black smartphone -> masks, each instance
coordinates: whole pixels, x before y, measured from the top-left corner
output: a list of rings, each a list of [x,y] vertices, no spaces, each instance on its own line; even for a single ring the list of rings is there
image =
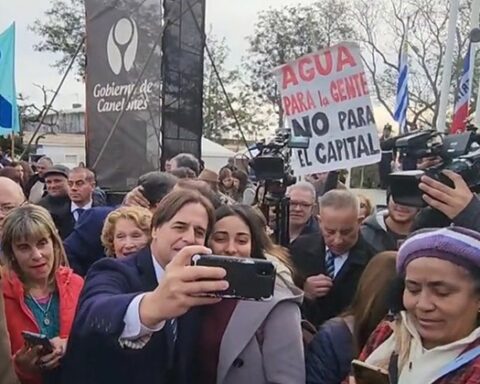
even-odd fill
[[[33,347],[39,345],[43,347],[42,352],[44,354],[49,354],[53,352],[53,348],[47,336],[43,334],[40,334],[26,331],[22,331],[22,335],[24,339],[26,345],[30,346],[28,347]]]
[[[226,275],[225,280],[229,282],[229,287],[226,291],[212,293],[210,296],[243,300],[268,301],[273,297],[276,274],[276,268],[270,261],[259,259],[246,258],[214,255],[194,255],[192,258],[192,265],[199,266],[220,267],[226,270]]]
[[[353,372],[356,384],[390,384],[388,372],[380,368],[373,366],[361,361],[357,360],[352,360],[352,366]]]

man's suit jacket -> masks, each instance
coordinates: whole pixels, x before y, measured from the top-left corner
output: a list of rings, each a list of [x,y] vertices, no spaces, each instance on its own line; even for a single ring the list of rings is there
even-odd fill
[[[63,242],[70,266],[78,275],[85,277],[92,264],[105,256],[105,249],[102,243],[101,238],[102,231],[105,219],[116,208],[106,207],[93,207],[82,214],[82,215],[76,223],[73,231]]]
[[[349,255],[343,266],[337,275],[334,280],[333,286],[328,294],[324,297],[311,301],[305,298],[304,307],[304,317],[318,327],[325,321],[338,315],[350,305],[357,288],[358,282],[364,269],[370,260],[374,255],[374,251],[360,236],[354,247],[349,251]],[[326,274],[325,261],[326,247],[323,237],[318,233],[299,237],[291,248],[292,258],[296,271],[295,283],[303,290],[303,285],[307,277],[320,274]]]
[[[177,319],[177,341],[174,349],[167,332],[172,329],[166,325],[161,331],[154,333],[148,343],[141,349],[122,348],[118,340],[124,328],[124,316],[131,301],[140,293],[154,290],[158,286],[150,250],[145,249],[125,259],[119,260],[108,258],[102,259],[93,265],[87,275],[84,288],[80,298],[74,325],[70,336],[64,363],[64,383],[73,384],[103,384],[107,383],[124,384],[142,383],[163,384],[187,384],[194,383],[191,364],[193,360],[194,342],[197,338],[198,328],[197,310],[193,310]]]
[[[68,196],[58,197],[54,197],[47,195],[37,204],[47,209],[50,213],[57,228],[60,236],[62,240],[66,239],[73,231],[76,222],[72,212],[71,211],[71,201]],[[92,207],[102,206],[96,199],[93,195]]]

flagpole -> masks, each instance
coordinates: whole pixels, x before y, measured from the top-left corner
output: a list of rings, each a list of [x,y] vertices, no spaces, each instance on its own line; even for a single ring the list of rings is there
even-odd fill
[[[11,157],[12,161],[15,161],[15,157],[14,159],[15,153],[15,134],[13,130],[12,129],[11,136]]]
[[[480,13],[480,0],[472,0],[471,17],[471,30],[480,26],[480,19],[479,21]],[[477,99],[476,106],[473,123],[477,128],[480,124],[480,83],[477,92]],[[478,52],[479,43],[472,43],[472,75],[475,67],[476,56],[477,50]],[[472,89],[473,87],[473,81],[472,82]],[[471,78],[473,79],[473,74]]]
[[[450,11],[448,27],[448,33],[446,47],[443,62],[443,71],[441,89],[437,119],[437,126],[436,128],[438,132],[446,132],[446,115],[450,90],[453,61],[453,53],[455,41],[456,25],[459,9],[459,0],[450,0]]]

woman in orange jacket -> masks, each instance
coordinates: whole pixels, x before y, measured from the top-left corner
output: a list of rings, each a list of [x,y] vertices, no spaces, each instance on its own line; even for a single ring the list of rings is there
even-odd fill
[[[61,240],[49,213],[42,207],[27,205],[14,210],[6,217],[3,224],[2,245],[6,267],[2,281],[2,287],[5,304],[5,312],[15,370],[22,384],[55,384],[59,382],[61,363],[72,324],[79,295],[84,281],[69,268]],[[25,344],[22,331],[44,334],[49,339],[53,352],[48,353],[42,347]]]

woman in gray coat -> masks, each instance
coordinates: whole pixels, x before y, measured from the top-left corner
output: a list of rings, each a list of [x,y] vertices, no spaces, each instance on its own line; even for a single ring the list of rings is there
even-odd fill
[[[302,291],[280,278],[271,301],[263,302],[239,301],[226,299],[219,303],[205,308],[200,326],[201,330],[198,349],[199,384],[305,384],[305,364],[302,340],[300,306],[302,299]],[[265,259],[265,245],[262,222],[255,211],[249,206],[222,206],[216,211],[217,220],[210,238],[209,245],[214,254],[241,257],[248,257]]]

